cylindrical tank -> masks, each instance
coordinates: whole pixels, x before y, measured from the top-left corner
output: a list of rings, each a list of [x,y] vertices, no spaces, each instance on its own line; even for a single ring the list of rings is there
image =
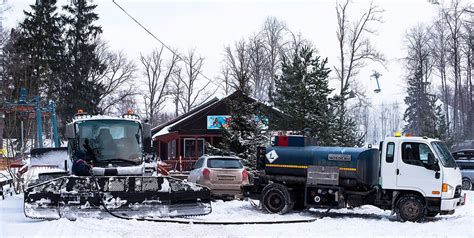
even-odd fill
[[[307,176],[307,168],[312,165],[321,166],[331,166],[339,168],[339,180],[342,184],[345,180],[345,184],[353,184],[371,186],[377,185],[378,181],[380,165],[380,158],[378,149],[364,148],[328,147],[311,146],[297,147],[284,147],[277,146],[273,147],[267,147],[265,151],[265,174],[275,175]],[[350,180],[350,183],[346,182]]]

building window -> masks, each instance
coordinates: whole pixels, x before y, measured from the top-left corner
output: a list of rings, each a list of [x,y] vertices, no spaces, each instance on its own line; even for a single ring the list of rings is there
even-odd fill
[[[167,147],[168,153],[168,159],[174,159],[176,156],[176,140],[174,140],[167,143],[168,149]]]
[[[188,139],[184,139],[184,157],[199,157],[203,155],[204,153],[204,139],[200,138],[198,139],[190,138]],[[197,143],[197,156],[196,153],[196,141]]]

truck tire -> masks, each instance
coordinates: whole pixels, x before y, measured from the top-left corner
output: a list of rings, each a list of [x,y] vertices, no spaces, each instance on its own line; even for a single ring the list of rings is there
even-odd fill
[[[463,178],[462,183],[462,189],[465,190],[471,190],[472,188],[472,182],[467,178]]]
[[[397,214],[399,218],[403,221],[406,221],[417,222],[421,220],[425,217],[425,209],[426,211],[425,205],[423,201],[419,196],[412,194],[406,194],[401,197],[398,201],[397,206]]]
[[[261,204],[263,204],[263,207],[267,212],[272,213],[284,214],[293,208],[294,203],[291,198],[291,195],[286,187],[283,185],[275,183],[266,185],[262,192],[262,199]]]
[[[291,199],[294,205],[293,204],[292,210],[298,211],[302,211],[306,209],[305,203],[305,199],[304,195],[305,195],[304,189],[294,188],[292,188],[291,193]]]
[[[427,211],[426,216],[427,217],[434,217],[440,213],[438,212],[432,211]]]

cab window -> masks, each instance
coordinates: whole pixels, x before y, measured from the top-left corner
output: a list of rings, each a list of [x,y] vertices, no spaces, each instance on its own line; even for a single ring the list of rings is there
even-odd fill
[[[432,153],[428,145],[421,143],[410,142],[406,142],[402,144],[402,159],[404,163],[413,165],[426,167],[428,164],[428,153]]]
[[[391,142],[387,144],[386,153],[386,162],[388,163],[392,163],[394,160],[394,156],[395,144],[392,142]]]

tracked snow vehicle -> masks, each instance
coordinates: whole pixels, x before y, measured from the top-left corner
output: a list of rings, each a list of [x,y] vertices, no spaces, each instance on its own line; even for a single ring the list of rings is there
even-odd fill
[[[210,196],[210,190],[206,187],[169,177],[145,175],[145,161],[152,156],[151,129],[149,124],[141,122],[139,117],[131,113],[125,114],[121,117],[93,116],[79,112],[74,118],[73,122],[66,125],[65,135],[68,139],[67,156],[66,160],[58,157],[55,164],[64,164],[64,172],[45,173],[39,175],[40,182],[26,187],[24,195],[24,215],[31,218],[48,219],[87,217],[101,216],[104,212],[117,216],[140,218],[154,218],[199,215],[205,215],[211,213]],[[79,176],[74,166],[78,161],[88,168],[86,176]],[[37,160],[42,160],[39,155]],[[54,160],[48,157],[48,161]]]

